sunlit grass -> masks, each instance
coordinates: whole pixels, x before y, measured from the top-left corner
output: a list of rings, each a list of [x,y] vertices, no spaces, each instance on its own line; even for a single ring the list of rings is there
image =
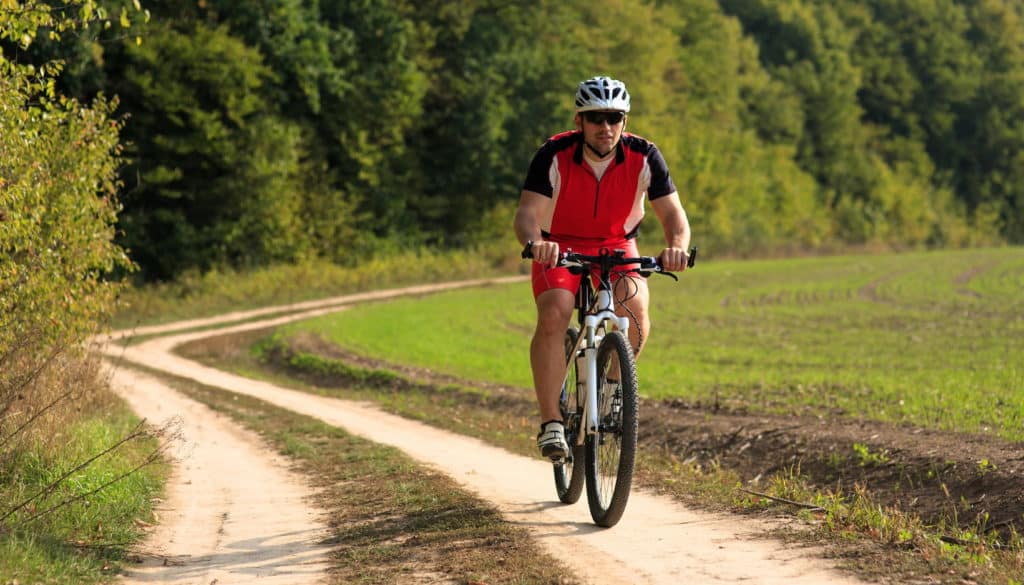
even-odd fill
[[[152,518],[153,500],[162,484],[163,467],[155,465],[130,473],[157,446],[154,439],[131,441],[63,481],[48,494],[15,511],[6,519],[0,535],[0,583],[93,583],[110,581],[124,560],[126,552],[143,534],[136,518]],[[127,436],[138,421],[122,406],[108,405],[107,416],[80,419],[59,430],[57,436],[49,437],[50,444],[29,446],[0,469],[0,500],[5,514],[20,503],[41,492],[67,472]]]
[[[518,245],[500,242],[470,250],[454,251],[438,251],[427,248],[416,248],[384,254],[372,259],[366,259],[355,266],[339,266],[323,260],[313,260],[293,265],[280,265],[252,270],[213,270],[203,273],[187,273],[168,283],[158,283],[127,289],[122,293],[113,325],[122,328],[216,315],[228,312],[321,299],[339,295],[435,282],[444,282],[511,274],[520,267],[506,250]]]
[[[664,278],[651,278],[654,330],[640,363],[641,393],[647,397],[680,399],[769,412],[807,412],[901,422],[943,429],[990,432],[1019,441],[1024,434],[1024,248],[741,262],[704,262],[676,283]],[[535,316],[528,283],[446,293],[420,299],[402,299],[297,324],[292,329],[309,329],[361,354],[429,368],[462,377],[529,387],[531,382],[527,350]]]

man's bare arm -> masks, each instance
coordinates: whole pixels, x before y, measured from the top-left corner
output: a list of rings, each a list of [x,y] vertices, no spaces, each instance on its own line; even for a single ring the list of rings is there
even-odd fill
[[[675,271],[685,270],[689,254],[688,253],[691,235],[688,219],[677,192],[651,200],[652,208],[660,222],[662,226],[666,243],[666,247],[660,255],[662,264],[666,270]]]
[[[539,263],[554,266],[557,261],[559,250],[558,243],[543,241],[540,218],[550,204],[550,198],[538,193],[523,189],[514,221],[514,230],[520,243],[534,242],[532,249],[534,259]]]

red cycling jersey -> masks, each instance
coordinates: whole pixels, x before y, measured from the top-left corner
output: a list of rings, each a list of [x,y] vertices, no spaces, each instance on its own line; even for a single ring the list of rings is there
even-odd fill
[[[584,158],[582,132],[577,130],[562,133],[549,138],[533,157],[523,188],[551,198],[550,206],[541,217],[541,228],[546,239],[557,241],[584,241],[596,246],[605,241],[634,237],[644,214],[644,195],[651,201],[676,191],[663,157],[654,144],[639,136],[623,133],[615,154],[599,177],[589,162]]]
[[[663,157],[654,144],[639,136],[623,133],[614,157],[600,171],[584,158],[583,133],[577,130],[561,133],[548,139],[533,158],[522,189],[550,197],[550,205],[541,215],[541,228],[545,239],[558,242],[562,248],[585,254],[596,254],[602,248],[627,250],[627,256],[637,256],[637,250],[634,238],[644,214],[644,195],[650,201],[676,192]],[[533,290],[535,296],[553,287],[575,292],[581,279],[564,268],[549,269],[534,262],[533,269]],[[620,267],[616,272],[628,272],[631,267]]]

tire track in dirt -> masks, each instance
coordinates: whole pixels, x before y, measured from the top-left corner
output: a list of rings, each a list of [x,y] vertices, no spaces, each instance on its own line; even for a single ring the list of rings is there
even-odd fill
[[[509,521],[529,529],[537,541],[587,583],[674,584],[684,582],[708,584],[743,583],[770,584],[855,584],[861,582],[828,566],[815,549],[789,548],[777,541],[758,536],[776,525],[730,515],[692,512],[670,499],[639,491],[633,493],[623,520],[613,529],[602,529],[592,525],[585,503],[567,507],[556,501],[549,462],[518,456],[473,439],[385,413],[374,406],[318,396],[236,376],[195,363],[171,353],[175,346],[208,336],[257,329],[344,308],[344,299],[336,298],[329,305],[299,314],[255,322],[217,330],[160,337],[129,347],[107,346],[109,359],[121,359],[239,393],[245,394],[326,422],[373,441],[397,447],[419,461],[440,470],[497,507]],[[172,326],[162,326],[164,332],[176,329]],[[388,291],[396,297],[403,291]]]
[[[287,461],[265,446],[258,436],[202,405],[177,393],[158,380],[128,368],[118,368],[111,372],[111,388],[125,399],[134,411],[152,421],[172,420],[176,431],[168,450],[176,462],[164,502],[157,506],[158,523],[144,545],[145,553],[138,564],[128,567],[122,583],[129,585],[155,583],[186,585],[216,583],[220,585],[258,582],[263,585],[291,585],[316,582],[327,569],[327,547],[316,544],[328,536],[327,527],[317,519],[317,512],[310,505],[312,491],[289,469]]]

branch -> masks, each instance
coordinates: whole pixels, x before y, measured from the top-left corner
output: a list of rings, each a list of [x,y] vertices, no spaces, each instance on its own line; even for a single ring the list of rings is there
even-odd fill
[[[25,525],[43,516],[101,491],[124,478],[153,463],[166,448],[165,446],[161,446],[149,454],[140,464],[92,490],[65,500],[45,510],[36,513],[20,522],[19,525]],[[129,438],[140,436],[145,433],[138,433]]]
[[[2,438],[0,441],[0,450],[14,437],[40,417],[52,408],[76,392],[74,390],[70,390],[56,398],[49,404],[38,411],[31,417],[6,437]]]
[[[977,546],[990,547],[999,550],[1005,549],[1008,547],[1004,544],[999,542],[983,542],[975,540],[968,540],[946,535],[939,536],[939,540],[946,543],[961,546]]]
[[[37,379],[48,366],[63,352],[63,348],[55,348],[50,355],[45,358],[34,370],[22,376],[22,379],[15,382],[18,390],[23,389]],[[6,417],[8,413],[14,404],[15,400],[7,400],[4,404],[0,405],[0,420]],[[20,427],[16,432],[3,439],[0,443],[1,448],[7,441],[20,431]],[[14,390],[14,385],[8,388],[4,388],[5,398],[7,393]],[[50,406],[45,407],[50,409]]]
[[[744,488],[739,488],[740,490],[749,494],[768,499],[774,501],[787,504],[814,511],[826,512],[825,508],[817,505],[795,501],[758,492]]]
[[[147,433],[138,430],[147,422],[143,418],[131,433],[106,449],[84,461],[65,473],[59,478],[49,484],[34,495],[24,500],[9,510],[0,517],[0,523],[31,502],[48,495],[54,491],[67,478],[90,465],[98,459],[114,451],[127,442]]]

